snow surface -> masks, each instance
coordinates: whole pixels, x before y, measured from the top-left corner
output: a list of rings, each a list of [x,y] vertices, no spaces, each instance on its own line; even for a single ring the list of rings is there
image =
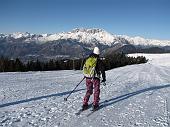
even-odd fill
[[[31,36],[31,34],[27,32],[24,33],[20,32],[15,32],[17,33],[10,34],[10,36],[16,39],[21,38],[27,38]]]
[[[147,60],[148,58],[149,62],[150,63],[156,65],[166,66],[170,66],[170,59],[169,61],[170,56],[169,58],[170,54],[169,53],[165,54],[167,53],[161,54],[150,54],[140,53],[136,53],[134,54],[129,54],[129,56],[135,56],[133,57],[141,56],[145,56]]]
[[[100,105],[103,105],[99,110],[87,117],[87,115],[91,112],[90,109],[80,114],[80,116],[76,116],[75,113],[81,108],[83,97],[85,93],[85,83],[84,81],[68,99],[68,101],[64,101],[64,99],[77,84],[81,80],[83,76],[81,71],[50,71],[44,72],[4,73],[0,73],[0,126],[5,127],[5,126],[12,127],[30,127],[34,126],[47,127],[168,127],[170,123],[170,54],[144,54],[146,58],[150,59],[148,63],[144,64],[132,65],[114,69],[106,72],[107,79],[106,86],[101,85]],[[93,97],[90,98],[90,104],[93,100]],[[133,56],[137,56],[135,53]]]

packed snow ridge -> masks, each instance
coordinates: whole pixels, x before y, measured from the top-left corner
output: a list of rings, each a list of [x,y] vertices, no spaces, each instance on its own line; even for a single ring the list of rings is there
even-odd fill
[[[64,32],[52,34],[40,34],[42,35],[33,34],[27,33],[29,32],[23,33],[19,32],[11,34],[0,34],[0,39],[7,38],[15,38],[13,39],[25,38],[25,41],[28,42],[35,41],[41,43],[63,39],[71,39],[79,41],[77,42],[86,43],[100,43],[105,45],[109,45],[109,46],[117,43],[126,44],[131,44],[137,46],[159,46],[161,47],[166,46],[170,46],[170,40],[161,40],[147,39],[140,37],[131,37],[124,35],[115,35],[108,32],[102,29],[95,28],[89,29],[80,28],[76,28],[69,32]]]

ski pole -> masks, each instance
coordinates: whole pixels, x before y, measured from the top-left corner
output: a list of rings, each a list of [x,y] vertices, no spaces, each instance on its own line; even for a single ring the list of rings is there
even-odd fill
[[[70,93],[65,99],[64,97],[64,101],[67,101],[68,98],[75,90],[85,78],[85,76],[76,86]]]

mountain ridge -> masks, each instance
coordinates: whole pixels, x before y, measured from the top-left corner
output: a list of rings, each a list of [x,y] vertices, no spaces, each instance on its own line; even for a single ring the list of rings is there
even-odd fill
[[[149,39],[145,39],[141,37],[131,37],[124,35],[116,35],[109,33],[105,30],[96,28],[92,29],[77,28],[72,30],[72,31],[53,34],[33,34],[26,32],[24,33],[18,32],[11,34],[0,34],[0,56],[6,56],[12,58],[18,57],[24,60],[36,59],[40,59],[42,60],[56,58],[56,59],[61,58],[79,58],[86,57],[93,49],[96,45],[100,48],[102,55],[105,55],[122,52],[125,53],[137,53],[135,52],[144,53],[170,53],[170,41],[154,40]]]
[[[62,39],[73,39],[83,43],[88,43],[92,42],[97,41],[104,44],[105,45],[109,45],[109,46],[117,42],[121,42],[120,39],[124,39],[128,41],[129,43],[130,44],[138,46],[170,46],[170,40],[166,40],[150,39],[146,39],[142,37],[138,36],[132,37],[125,35],[115,35],[106,31],[102,29],[96,28],[89,29],[81,28],[76,28],[71,31],[67,32],[61,32],[53,34],[47,34],[49,33],[43,34],[34,34],[27,32],[18,32],[10,34],[0,34],[0,39],[11,39],[9,38],[16,39],[25,39],[24,41],[26,42],[31,41],[35,41],[38,43],[42,43],[40,42],[46,43],[44,42],[54,41]]]

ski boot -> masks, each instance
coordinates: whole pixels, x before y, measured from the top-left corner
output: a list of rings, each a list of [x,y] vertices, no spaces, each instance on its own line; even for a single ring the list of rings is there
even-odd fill
[[[89,108],[88,104],[83,104],[82,109],[83,111],[88,109]]]
[[[99,105],[93,105],[93,109],[91,110],[95,111],[99,109]]]

